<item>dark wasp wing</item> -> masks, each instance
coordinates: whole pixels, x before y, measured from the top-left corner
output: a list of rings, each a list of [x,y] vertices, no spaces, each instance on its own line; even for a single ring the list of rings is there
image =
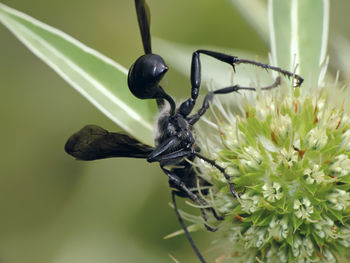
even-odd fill
[[[151,54],[152,52],[151,46],[150,27],[150,11],[148,6],[145,0],[135,0],[136,11],[139,25],[141,33],[143,45],[145,53],[146,54]]]
[[[87,125],[69,138],[65,145],[65,151],[77,159],[82,160],[92,160],[116,157],[122,157],[145,158],[154,150],[154,148],[144,144],[131,136],[121,133],[108,132],[107,130],[95,125]]]

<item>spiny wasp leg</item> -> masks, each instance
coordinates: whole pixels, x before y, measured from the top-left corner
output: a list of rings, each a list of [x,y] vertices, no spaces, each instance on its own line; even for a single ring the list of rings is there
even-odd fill
[[[176,203],[176,195],[177,195],[175,190],[173,190],[172,193],[172,201],[174,208],[175,212],[182,227],[184,231],[186,236],[190,243],[197,256],[202,263],[206,263],[206,262],[203,257],[199,251],[199,250],[195,244],[183,220],[179,211],[178,210]]]

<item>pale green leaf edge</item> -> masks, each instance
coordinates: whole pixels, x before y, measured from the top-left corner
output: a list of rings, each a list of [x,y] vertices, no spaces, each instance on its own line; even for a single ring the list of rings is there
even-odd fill
[[[273,0],[268,0],[268,9],[267,7],[268,13],[268,24],[269,28],[270,44],[270,50],[271,54],[270,59],[272,64],[277,66],[277,55],[276,36],[273,18]]]
[[[327,53],[328,42],[329,28],[329,16],[330,4],[329,0],[322,0],[323,5],[322,36],[322,40],[318,62],[319,62],[319,67],[318,86],[320,87],[325,77],[328,64]],[[291,70],[296,70],[296,73],[299,73],[297,68],[292,68],[299,64],[298,63],[300,55],[300,49],[299,42],[300,44],[299,34],[298,30],[300,26],[298,22],[298,2],[301,0],[290,0],[291,10],[291,22],[290,35],[291,37],[289,53],[290,53],[290,62]],[[271,56],[272,64],[278,65],[277,47],[276,35],[274,23],[274,17],[273,2],[277,0],[268,0],[268,21],[270,33],[270,42]]]
[[[46,63],[60,76],[94,105],[98,109],[127,132],[146,143],[153,144],[153,124],[144,119],[142,115],[126,104],[122,101],[114,94],[108,90],[94,78],[90,76],[62,54],[59,55],[76,71],[83,77],[92,84],[95,85],[99,92],[111,101],[118,107],[122,108],[134,121],[139,129],[131,129],[124,123],[119,120],[118,116],[114,116],[111,112],[106,109],[103,104],[99,103],[91,96],[85,92],[84,87],[81,87],[57,66],[49,60],[28,40],[16,30],[14,25],[11,25],[11,18],[7,17],[9,14],[13,16],[18,17],[40,28],[58,36],[76,46],[86,53],[91,55],[112,66],[117,70],[126,76],[127,74],[127,69],[114,61],[95,50],[90,48],[63,32],[39,21],[21,12],[0,3],[0,22],[6,26],[25,46]],[[43,39],[38,39],[48,50],[58,53],[60,52],[56,50]],[[22,32],[31,32],[26,27],[20,24]]]
[[[318,81],[318,85],[321,86],[326,76],[326,72],[328,67],[329,62],[329,58],[327,55],[328,43],[329,33],[330,13],[330,1],[328,0],[323,0],[323,11],[324,9],[323,16],[323,26],[322,41],[320,54],[319,65],[321,69]]]

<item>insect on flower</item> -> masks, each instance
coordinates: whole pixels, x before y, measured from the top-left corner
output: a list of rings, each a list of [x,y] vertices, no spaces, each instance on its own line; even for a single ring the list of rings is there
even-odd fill
[[[214,96],[221,94],[227,94],[244,90],[256,91],[255,87],[242,87],[238,85],[225,87],[208,93],[205,97],[202,105],[196,113],[192,113],[199,93],[201,82],[201,69],[200,54],[206,55],[230,65],[235,71],[235,66],[241,64],[251,64],[262,68],[276,71],[289,78],[293,77],[296,81],[295,86],[300,86],[303,81],[301,77],[283,69],[258,62],[248,60],[225,54],[207,50],[198,50],[193,53],[191,68],[191,97],[177,106],[172,97],[167,94],[161,86],[160,82],[168,70],[167,66],[161,56],[152,53],[150,31],[150,12],[145,0],[135,0],[136,10],[139,25],[145,54],[139,57],[131,67],[128,74],[128,86],[133,95],[140,99],[156,99],[160,113],[157,123],[157,129],[154,147],[142,143],[136,139],[126,134],[110,132],[95,125],[87,125],[69,138],[65,146],[66,152],[79,160],[93,160],[114,157],[122,157],[143,158],[150,162],[159,162],[161,168],[168,177],[171,189],[173,206],[179,221],[190,243],[201,262],[205,261],[191,237],[183,221],[176,204],[176,196],[192,199],[195,204],[199,206],[204,220],[206,229],[210,231],[217,231],[207,223],[209,210],[217,220],[223,220],[222,216],[218,215],[207,203],[195,189],[197,185],[209,187],[211,183],[196,175],[199,171],[195,171],[192,163],[198,158],[218,169],[224,176],[233,197],[237,196],[234,186],[229,175],[216,161],[203,156],[200,152],[200,148],[196,143],[193,127],[207,111]],[[279,76],[270,86],[262,87],[261,90],[269,90],[278,86],[281,80]],[[208,190],[204,189],[201,194],[207,195]],[[164,107],[167,102],[170,107]]]

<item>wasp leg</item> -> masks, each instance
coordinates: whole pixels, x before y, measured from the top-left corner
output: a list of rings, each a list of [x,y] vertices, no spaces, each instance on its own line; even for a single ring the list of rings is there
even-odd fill
[[[217,164],[215,160],[212,160],[196,152],[193,154],[199,158],[210,164],[219,170],[224,176],[228,184],[230,190],[233,196],[236,197],[240,195],[234,190],[233,184],[230,177],[226,172],[224,168]]]
[[[215,218],[216,220],[220,221],[224,220],[224,216],[222,216],[218,215],[215,209],[213,208],[215,207],[207,207],[209,208],[205,208],[210,211]],[[199,179],[205,180],[201,178],[198,178],[198,176],[195,171],[194,173],[194,177],[195,175],[196,180],[201,180]],[[199,186],[198,193],[199,191],[199,195],[200,197],[202,192]],[[211,186],[211,184],[206,181],[208,184],[209,185]],[[195,151],[199,152],[198,149]],[[206,202],[205,200],[202,201]]]
[[[251,60],[245,59],[241,59],[235,56],[229,55],[223,53],[212,51],[200,49],[192,53],[191,72],[191,98],[188,99],[181,104],[178,111],[182,116],[187,117],[192,111],[196,102],[199,93],[201,82],[201,67],[200,54],[204,54],[223,62],[228,64],[232,66],[235,72],[235,66],[241,64],[248,64],[256,66],[262,68],[266,70],[272,70],[280,73],[288,78],[294,78],[296,81],[295,87],[299,87],[303,83],[304,79],[300,76],[296,74],[278,67],[263,63]]]
[[[190,198],[192,201],[196,203],[199,207],[208,205],[206,204],[208,203],[190,190],[188,188],[185,184],[180,178],[170,171],[166,169],[163,167],[161,167],[164,172],[169,178],[169,180],[177,186],[179,190],[184,191],[182,192],[186,193],[186,197]],[[204,208],[200,208],[203,218],[205,222],[204,225],[208,231],[213,232],[217,231],[217,228],[213,228],[207,224],[208,218],[208,216],[205,211]]]
[[[224,220],[224,216],[219,216],[215,210],[215,209],[211,207],[210,210],[215,218],[219,221],[220,221]]]
[[[147,160],[149,162],[160,162],[161,168],[168,177],[171,182],[181,191],[183,191],[186,195],[188,197],[199,206],[204,206],[208,205],[207,202],[197,195],[190,190],[188,188],[184,181],[174,173],[163,167],[168,164],[170,165],[174,163],[174,160],[182,158],[189,157],[193,156],[193,151],[188,149],[182,149],[169,153],[164,154],[167,150],[172,148],[180,142],[178,138],[174,137],[175,138],[170,138],[157,147],[148,157]],[[207,222],[208,216],[203,208],[201,208],[202,215],[205,222]],[[205,223],[205,227],[212,232],[214,232],[218,229],[211,227]]]
[[[219,94],[225,94],[234,92],[238,92],[240,90],[247,90],[256,91],[257,89],[253,87],[242,87],[238,85],[233,85],[235,86],[231,86],[216,90],[208,93],[204,99],[202,107],[201,107],[197,113],[189,117],[188,120],[191,125],[194,125],[205,113],[209,107],[211,102],[212,102],[214,95]],[[261,90],[269,90],[274,88],[280,85],[281,80],[280,77],[277,77],[274,83],[268,86],[262,87]]]
[[[186,236],[195,252],[201,262],[204,263],[206,262],[203,257],[199,251],[192,238],[190,234],[187,229],[186,225],[185,225],[181,216],[178,210],[176,203],[176,198],[177,192],[173,190],[172,193],[172,204],[173,202],[175,212],[182,227],[184,231]]]
[[[256,88],[252,87],[242,87],[238,85],[234,85],[210,92],[207,94],[203,102],[202,106],[197,113],[192,116],[191,115],[188,119],[189,124],[194,125],[205,113],[209,107],[211,102],[212,102],[214,95],[219,94],[225,94],[234,92],[238,92],[240,90],[247,90],[256,91]],[[229,175],[226,173],[224,168],[220,166],[213,160],[207,158],[203,156],[198,152],[193,152],[194,155],[210,164],[215,167],[224,175],[227,182],[230,190],[233,196],[236,197],[237,195],[236,191],[235,191]],[[260,88],[262,89],[260,90],[267,90],[272,89],[280,85],[280,77],[277,77],[274,83],[268,86]]]
[[[151,161],[155,161],[159,162],[163,161],[165,162],[170,161],[171,163],[171,160],[181,158],[187,157],[193,155],[193,154],[192,150],[181,149],[174,152],[162,155],[159,155],[153,158]]]
[[[186,148],[182,148],[178,150],[174,151],[169,151],[176,148],[181,144],[181,140],[177,137],[174,136],[169,138],[159,145],[151,152],[147,158],[148,163],[149,162],[157,162],[170,163],[177,159],[188,157],[192,156],[193,154],[191,149]]]
[[[151,152],[147,158],[147,161],[150,162],[154,162],[159,161],[161,156],[166,155],[163,153],[165,153],[170,149],[172,149],[179,145],[181,143],[179,139],[176,137],[170,137],[159,145]]]
[[[256,61],[245,59],[241,59],[235,56],[229,55],[223,53],[206,50],[198,50],[192,54],[194,55],[192,56],[198,56],[198,61],[199,59],[199,54],[205,54],[219,60],[232,66],[235,71],[235,65],[244,64],[250,64],[264,69],[267,70],[269,69],[280,73],[288,78],[293,78],[297,80],[295,87],[298,87],[303,83],[304,79],[300,76],[296,74],[278,67],[269,65],[270,64],[261,63]]]
[[[181,104],[178,110],[178,113],[182,115],[183,117],[187,117],[192,111],[195,105],[199,92],[201,81],[201,65],[199,57],[199,53],[195,52],[194,52],[192,56],[191,67],[191,74],[190,78],[191,82],[191,98],[188,99]]]

